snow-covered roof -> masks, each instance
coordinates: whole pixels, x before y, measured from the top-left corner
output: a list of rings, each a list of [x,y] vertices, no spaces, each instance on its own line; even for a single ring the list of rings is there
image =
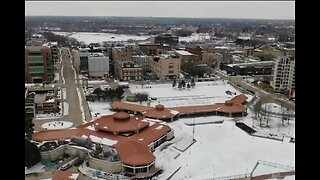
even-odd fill
[[[176,50],[175,52],[181,55],[188,56],[192,56],[193,54],[187,51],[181,50]]]

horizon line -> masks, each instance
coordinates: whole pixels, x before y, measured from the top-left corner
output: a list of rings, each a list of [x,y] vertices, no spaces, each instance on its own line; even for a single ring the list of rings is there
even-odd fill
[[[160,17],[162,16],[119,16],[101,15],[25,15],[25,17],[62,17],[121,17],[138,18],[175,18],[198,19],[236,19],[241,20],[239,19],[252,20],[280,20],[295,21],[295,19],[283,19],[265,18],[250,18],[242,17],[244,18],[232,17],[233,18],[229,17],[180,17],[164,16]]]

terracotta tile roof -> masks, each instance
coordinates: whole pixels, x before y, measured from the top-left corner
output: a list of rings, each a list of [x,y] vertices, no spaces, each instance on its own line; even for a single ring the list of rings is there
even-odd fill
[[[186,114],[191,113],[189,114],[204,112],[213,112],[217,111],[218,112],[233,113],[246,112],[246,108],[243,106],[239,104],[236,104],[232,103],[228,105],[225,104],[227,103],[215,103],[217,104],[207,105],[193,106],[175,107],[169,108],[171,109],[179,112],[182,114]]]
[[[178,111],[180,113],[185,114],[189,114],[203,112],[212,112],[216,111],[220,112],[233,113],[246,112],[246,108],[245,107],[240,104],[242,104],[248,99],[245,95],[241,94],[236,96],[230,100],[228,100],[224,103],[219,103],[207,105],[188,106],[164,108],[163,111],[158,111],[156,108],[139,105],[128,103],[115,101],[111,106],[115,107],[118,109],[135,111],[140,112],[144,114],[144,116],[154,118],[161,119],[165,119],[173,117],[175,115],[170,110]]]
[[[141,132],[130,137],[130,139],[135,140],[142,143],[146,145],[148,145],[152,142],[158,139],[167,133],[171,131],[171,128],[168,126],[163,124],[157,123],[154,124],[148,128],[142,130]]]
[[[149,126],[149,122],[144,121],[140,121],[145,118],[141,116],[140,117],[136,116],[131,116],[127,113],[121,112],[111,115],[103,116],[99,119],[95,120],[94,125],[98,130],[116,133],[122,133],[129,132],[138,131],[148,126]]]
[[[159,119],[170,119],[176,115],[177,114],[172,113],[169,109],[164,108],[164,106],[160,104],[159,104],[155,106],[155,108],[150,109],[143,112],[143,115],[147,117]]]
[[[146,165],[152,163],[154,160],[155,162],[155,157],[150,150],[149,147],[139,142],[132,140],[123,140],[119,142],[115,145],[115,146],[118,153],[121,161],[123,164],[127,164],[133,166],[137,166]]]
[[[72,176],[72,174],[76,174],[79,175],[79,173],[72,173],[69,171],[58,171],[56,172],[55,172],[52,178],[52,180],[75,180],[77,176],[75,178],[71,178]]]
[[[81,136],[82,134],[81,129],[66,129],[62,130],[53,130],[43,131],[37,132],[32,134],[32,139],[38,141],[47,141],[61,139],[69,139],[75,136]]]
[[[149,107],[141,105],[129,103],[127,103],[119,101],[114,101],[110,103],[110,106],[113,108],[117,109],[128,110],[142,112],[148,110],[153,108],[151,107]]]
[[[238,95],[234,97],[229,101],[233,101],[231,102],[238,104],[243,104],[245,102],[247,102],[245,101],[249,98],[243,94],[239,94],[241,95]]]

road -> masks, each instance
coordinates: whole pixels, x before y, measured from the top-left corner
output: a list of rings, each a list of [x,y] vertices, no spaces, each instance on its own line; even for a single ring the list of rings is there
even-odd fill
[[[225,74],[220,71],[215,69],[214,72],[223,79],[226,80],[227,80],[237,86],[239,86],[243,89],[246,90],[250,90],[259,93],[260,96],[263,96],[268,97],[268,100],[271,104],[271,102],[281,104],[283,103],[283,106],[287,107],[285,108],[294,109],[296,104],[286,99],[279,97],[279,95],[271,94],[256,87],[252,85],[245,82],[244,81],[242,78],[242,77],[233,76],[229,76]]]

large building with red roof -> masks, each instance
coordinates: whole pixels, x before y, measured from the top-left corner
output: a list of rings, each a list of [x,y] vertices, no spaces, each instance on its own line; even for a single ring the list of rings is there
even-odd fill
[[[191,115],[217,115],[233,117],[244,116],[247,114],[247,110],[244,104],[248,98],[245,95],[241,94],[234,97],[230,100],[228,100],[223,103],[218,103],[206,105],[183,106],[177,107],[169,107],[167,108],[160,104],[159,104],[154,107],[152,107],[123,102],[118,101],[114,101],[110,103],[110,107],[114,110],[119,111],[125,111],[129,113],[135,114],[139,114],[149,118],[162,120],[167,121],[172,121],[178,119],[179,117],[183,117]]]
[[[146,120],[145,120],[143,116],[133,116],[124,112],[118,112],[112,115],[103,116],[91,122],[81,125],[74,129],[43,131],[37,132],[33,134],[32,139],[39,142],[61,140],[71,140],[75,138],[87,137],[94,144],[98,144],[113,149],[117,157],[119,157],[119,163],[117,160],[110,162],[107,160],[103,160],[96,158],[99,156],[93,157],[92,155],[88,155],[89,159],[89,166],[95,168],[99,168],[107,172],[113,173],[120,171],[129,174],[135,174],[141,172],[147,172],[154,167],[155,161],[155,157],[152,152],[159,145],[174,138],[174,132],[169,126],[157,122],[152,124]],[[49,158],[49,160],[56,160],[50,158],[58,156],[51,154],[56,152],[51,149],[50,152],[41,152],[43,157]],[[88,148],[88,153],[93,154],[92,149]],[[61,153],[61,148],[57,148],[57,153]]]

